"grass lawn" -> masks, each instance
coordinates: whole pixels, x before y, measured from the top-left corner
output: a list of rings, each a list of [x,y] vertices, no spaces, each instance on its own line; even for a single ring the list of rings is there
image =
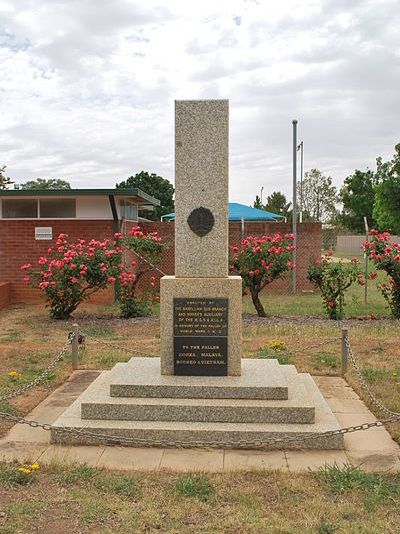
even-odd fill
[[[58,534],[93,533],[99,534],[168,533],[250,534],[254,533],[307,534],[311,533],[324,534],[338,533],[389,534],[398,532],[398,503],[400,496],[400,475],[371,475],[349,467],[340,469],[334,467],[305,474],[297,474],[275,471],[204,475],[178,475],[170,473],[143,474],[139,473],[131,474],[112,473],[80,465],[67,469],[57,466],[34,472],[29,484],[21,485],[16,482],[16,467],[0,463],[0,534],[29,533]]]
[[[367,475],[357,470],[331,468],[329,473],[290,474],[282,472],[255,472],[197,477],[192,475],[184,477],[169,473],[124,475],[80,467],[68,470],[58,466],[35,472],[30,485],[15,484],[15,467],[3,464],[0,472],[0,534],[35,532],[64,533],[87,532],[108,534],[137,532],[278,533],[383,533],[398,532],[399,475]],[[69,322],[51,321],[43,305],[15,306],[0,311],[0,396],[29,381],[45,368],[65,342],[74,321],[88,335],[80,351],[80,367],[88,369],[111,368],[117,361],[127,361],[133,354],[95,343],[91,336],[125,346],[147,354],[159,354],[159,317],[125,320],[118,319],[115,307],[82,306]],[[260,320],[253,314],[244,316],[243,341],[244,357],[277,358],[283,363],[295,364],[299,371],[322,375],[339,375],[340,368],[341,323],[316,317],[320,304],[318,295],[287,296],[266,294],[267,311],[275,316]],[[349,328],[351,344],[366,379],[377,396],[391,410],[400,411],[399,321],[353,319],[345,323]],[[0,405],[0,411],[26,414],[70,375],[70,353],[44,383],[20,397]],[[345,377],[358,393],[364,396],[352,371]],[[400,444],[400,423],[387,428]],[[22,374],[14,382],[7,375],[12,368]],[[283,342],[282,350],[277,353],[271,345],[277,341]],[[4,434],[11,424],[0,421],[0,433]],[[253,312],[245,300],[245,311]]]

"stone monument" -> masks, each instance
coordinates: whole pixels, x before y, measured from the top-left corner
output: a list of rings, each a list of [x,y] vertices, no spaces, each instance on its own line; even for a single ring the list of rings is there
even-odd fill
[[[131,446],[174,445],[234,447],[261,441],[268,450],[270,438],[284,439],[313,434],[312,441],[287,441],[284,448],[343,448],[343,434],[324,435],[325,431],[337,430],[339,425],[310,375],[298,372],[293,365],[281,365],[274,359],[241,359],[241,278],[228,275],[228,100],[209,100],[205,101],[176,101],[175,114],[176,168],[175,276],[164,276],[161,281],[161,357],[134,357],[127,363],[119,363],[110,371],[104,371],[55,422],[52,429],[52,442],[78,444],[126,443],[123,438],[128,438]],[[64,428],[75,429],[75,433],[62,432]]]
[[[161,280],[160,304],[161,332],[161,373],[167,375],[195,375],[216,376],[227,375],[236,376],[241,374],[241,361],[242,285],[240,276],[228,276],[228,194],[229,172],[229,109],[227,100],[208,100],[204,101],[175,101],[175,276],[164,276]]]

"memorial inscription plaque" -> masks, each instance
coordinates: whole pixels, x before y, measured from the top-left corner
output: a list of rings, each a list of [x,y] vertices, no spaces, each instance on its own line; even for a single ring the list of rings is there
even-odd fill
[[[227,375],[227,347],[228,325],[228,299],[224,298],[174,298],[174,375],[220,376]]]

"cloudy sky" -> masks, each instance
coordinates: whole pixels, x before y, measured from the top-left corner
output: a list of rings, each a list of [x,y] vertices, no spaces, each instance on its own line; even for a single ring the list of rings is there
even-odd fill
[[[332,176],[337,186],[356,168],[374,167],[376,156],[391,157],[396,143],[400,142],[399,118],[400,102],[400,0],[0,0],[0,165],[7,164],[7,174],[19,183],[34,178],[66,178],[75,187],[113,187],[115,183],[141,170],[157,173],[173,181],[174,174],[173,135],[174,99],[230,98],[230,196],[232,201],[251,203],[264,185],[264,197],[277,189],[291,196],[291,159],[292,119],[298,119],[298,139],[304,141],[305,170],[315,167]]]

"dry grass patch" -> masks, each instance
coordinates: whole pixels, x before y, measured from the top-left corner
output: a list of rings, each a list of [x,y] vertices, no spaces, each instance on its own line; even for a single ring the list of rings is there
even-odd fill
[[[11,492],[0,483],[0,508],[4,513],[0,520],[0,533],[34,532],[107,533],[158,532],[176,534],[184,532],[242,534],[267,532],[308,534],[313,533],[397,533],[400,477],[392,475],[368,475],[357,469],[332,467],[306,474],[298,474],[276,471],[205,475],[199,474],[176,475],[161,473],[129,475],[76,466],[70,469],[54,466],[40,472],[33,483],[28,486],[14,488]],[[121,491],[121,480],[131,481],[135,489],[134,493]],[[53,530],[55,512],[61,527]]]

